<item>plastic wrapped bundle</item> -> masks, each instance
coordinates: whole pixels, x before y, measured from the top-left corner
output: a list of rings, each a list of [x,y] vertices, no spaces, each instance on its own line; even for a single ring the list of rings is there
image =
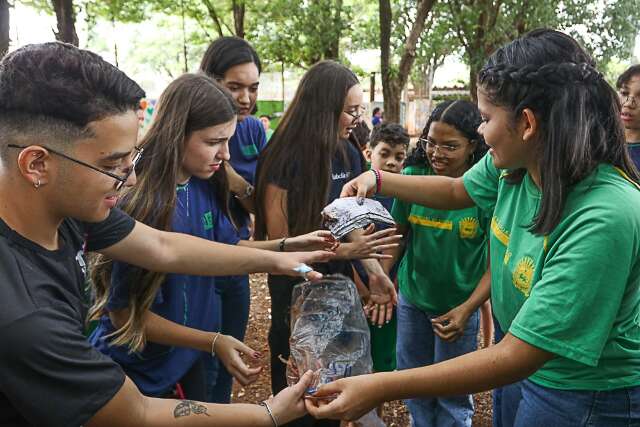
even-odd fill
[[[291,308],[290,367],[295,367],[291,382],[295,381],[298,372],[304,372],[310,369],[316,373],[313,386],[308,390],[309,394],[313,393],[318,386],[344,377],[372,372],[369,329],[354,282],[343,276],[335,275],[316,282],[305,282],[296,286],[293,291]]]
[[[314,370],[314,380],[307,393],[311,398],[319,386],[345,377],[369,373],[373,370],[370,349],[370,336],[369,329],[355,284],[349,279],[340,275],[334,275],[315,282],[305,282],[298,285],[293,289],[291,310],[290,356],[287,367],[287,377],[289,386],[298,381],[299,373]],[[372,410],[356,422],[356,426],[367,427],[385,426]]]
[[[395,223],[391,215],[380,202],[370,199],[364,199],[363,204],[358,204],[356,196],[336,199],[322,210],[322,220],[323,226],[330,230],[333,235],[338,239],[357,229],[366,227],[370,223],[394,225]]]

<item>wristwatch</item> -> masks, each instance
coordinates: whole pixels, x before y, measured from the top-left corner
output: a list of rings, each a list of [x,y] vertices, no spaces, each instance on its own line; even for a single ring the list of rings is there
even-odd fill
[[[250,184],[248,184],[243,193],[239,194],[234,194],[234,197],[238,199],[239,200],[243,200],[249,197],[253,194],[254,190],[254,186]]]

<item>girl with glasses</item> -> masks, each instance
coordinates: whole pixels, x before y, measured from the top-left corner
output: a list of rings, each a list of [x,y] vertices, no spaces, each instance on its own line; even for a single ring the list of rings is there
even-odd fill
[[[640,72],[640,65],[633,65],[623,72],[618,78],[616,84],[622,107],[620,117],[624,126],[628,150],[636,168],[640,169]]]
[[[256,363],[261,355],[233,337],[219,332],[221,311],[219,296],[215,293],[215,281],[212,277],[154,273],[100,257],[93,271],[93,279],[96,289],[96,302],[90,314],[100,322],[90,339],[95,346],[120,364],[145,395],[164,397],[174,394],[174,387],[179,383],[178,396],[206,401],[206,385],[203,354],[214,355],[241,384],[246,385],[256,380],[261,368],[248,366],[239,355],[244,354]],[[274,250],[281,249],[281,241],[255,242],[237,238],[236,219],[229,208],[230,194],[224,163],[229,160],[228,140],[235,131],[237,107],[229,92],[205,75],[186,74],[173,81],[160,97],[155,119],[140,145],[144,148],[145,155],[140,161],[136,171],[138,183],[124,192],[120,208],[142,223],[164,230],[188,234],[224,243]],[[328,249],[334,244],[328,232],[313,232],[306,235],[287,239],[285,250],[320,248]]]
[[[397,369],[408,369],[434,364],[476,350],[479,325],[479,308],[488,299],[490,280],[487,271],[487,239],[490,219],[477,207],[451,211],[429,208],[416,204],[407,203],[396,199],[392,211],[399,233],[406,236],[405,243],[406,249],[398,271],[399,299],[398,308]],[[419,140],[419,145],[410,158],[408,167],[402,173],[406,175],[438,175],[456,178],[461,176],[481,158],[487,150],[484,141],[477,129],[482,120],[476,105],[466,101],[447,101],[438,105],[431,114]],[[469,393],[457,396],[410,399],[407,403],[415,427],[440,426],[471,426],[473,403]],[[395,249],[392,259],[381,261],[388,272],[403,252]]]

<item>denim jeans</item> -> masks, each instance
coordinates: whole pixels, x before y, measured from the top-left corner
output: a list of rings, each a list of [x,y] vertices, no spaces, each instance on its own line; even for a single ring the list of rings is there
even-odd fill
[[[522,380],[493,390],[493,401],[492,405],[493,413],[493,427],[513,427],[518,409],[522,398],[521,388]],[[496,318],[494,317],[495,342],[496,344],[502,340],[505,334]]]
[[[250,302],[249,276],[231,276],[216,279],[216,295],[220,302],[220,312],[215,314],[219,316],[220,332],[226,335],[230,335],[243,342],[248,322]],[[204,355],[207,377],[207,401],[217,403],[229,403],[232,389],[233,378],[217,358],[213,358],[209,355]]]
[[[523,380],[521,384],[522,399],[518,408],[514,426],[521,427],[640,427],[640,386],[630,388],[607,391],[579,391],[550,389],[536,384],[528,380]]]
[[[426,313],[405,300],[401,294],[397,310],[398,318],[397,357],[398,369],[407,369],[429,365],[453,358],[477,350],[477,338],[479,326],[479,312],[477,311],[469,318],[463,335],[453,342],[449,343],[442,340],[434,333],[430,319],[438,316]],[[444,398],[432,398],[410,399],[405,402],[411,414],[413,427],[428,427],[471,426],[474,409],[471,395],[463,395]]]

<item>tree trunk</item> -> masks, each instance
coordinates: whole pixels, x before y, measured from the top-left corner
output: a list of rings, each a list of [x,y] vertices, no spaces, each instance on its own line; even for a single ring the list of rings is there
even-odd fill
[[[426,18],[433,6],[435,0],[423,0],[419,2],[415,21],[406,40],[398,68],[397,76],[393,78],[390,68],[390,43],[392,14],[390,0],[379,0],[380,34],[381,62],[381,69],[384,98],[385,121],[400,123],[400,96],[406,84],[416,56],[416,46],[425,25]]]
[[[238,1],[234,0],[232,3],[234,22],[235,33],[237,37],[244,38],[245,36],[244,22],[245,14],[245,4],[244,0],[240,0]]]
[[[79,42],[75,27],[75,13],[73,4],[73,0],[52,0],[53,7],[56,14],[58,31],[54,32],[56,40],[72,44],[75,46],[79,46]]]
[[[10,20],[9,5],[8,0],[0,0],[0,59],[8,52],[10,41]]]

